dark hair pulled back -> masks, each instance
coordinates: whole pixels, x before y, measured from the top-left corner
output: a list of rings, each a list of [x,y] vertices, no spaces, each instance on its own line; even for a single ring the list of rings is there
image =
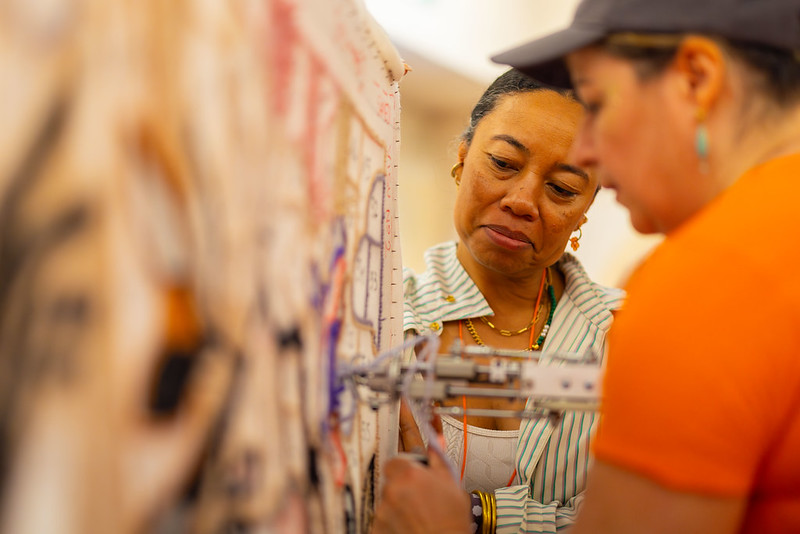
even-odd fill
[[[461,139],[469,146],[473,138],[475,130],[480,121],[494,109],[501,97],[511,94],[550,90],[575,100],[574,93],[570,90],[548,86],[541,83],[515,69],[510,69],[494,80],[478,101],[471,112],[469,125],[461,135]]]

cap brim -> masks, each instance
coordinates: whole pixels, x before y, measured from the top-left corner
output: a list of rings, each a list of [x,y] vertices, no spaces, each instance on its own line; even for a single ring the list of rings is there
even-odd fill
[[[605,37],[603,31],[571,27],[560,31],[490,57],[495,62],[509,65],[545,84],[557,87],[572,88],[571,82],[564,58],[568,53],[596,42]]]

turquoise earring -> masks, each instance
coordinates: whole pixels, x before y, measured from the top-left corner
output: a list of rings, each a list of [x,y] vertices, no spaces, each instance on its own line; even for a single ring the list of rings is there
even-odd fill
[[[701,172],[704,174],[708,172],[708,161],[709,149],[708,132],[704,122],[705,112],[701,110],[698,110],[697,117],[698,122],[695,135],[695,150],[699,160]]]
[[[696,150],[699,160],[706,160],[708,156],[708,136],[707,129],[704,124],[698,124],[696,131]]]

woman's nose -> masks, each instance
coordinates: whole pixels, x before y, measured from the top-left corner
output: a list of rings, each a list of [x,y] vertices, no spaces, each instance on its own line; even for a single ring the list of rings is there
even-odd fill
[[[538,216],[538,205],[537,200],[540,189],[541,181],[534,172],[530,172],[523,176],[519,176],[516,180],[509,181],[508,188],[501,202],[502,207],[517,216],[526,218],[530,220],[535,220]]]

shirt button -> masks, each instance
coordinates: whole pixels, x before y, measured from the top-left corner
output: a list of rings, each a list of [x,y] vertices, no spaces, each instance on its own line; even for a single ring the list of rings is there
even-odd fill
[[[456,301],[455,297],[453,295],[449,295],[443,298],[446,300],[446,301],[451,303]]]
[[[438,322],[434,322],[430,324],[430,328],[435,331],[439,330],[440,326]]]

